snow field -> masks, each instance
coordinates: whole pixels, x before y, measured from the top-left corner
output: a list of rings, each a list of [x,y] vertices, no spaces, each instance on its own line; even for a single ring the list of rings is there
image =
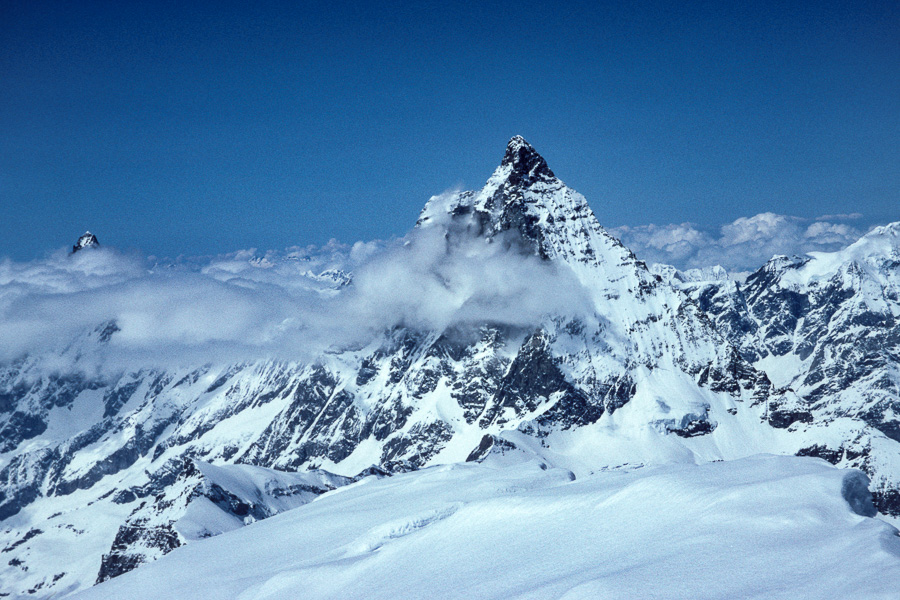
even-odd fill
[[[483,598],[487,599],[600,598],[732,599],[737,598],[895,598],[900,584],[900,538],[893,526],[855,513],[847,499],[866,513],[865,477],[812,458],[757,456],[730,462],[672,465],[624,471],[608,471],[571,482],[571,473],[534,461],[503,461],[436,467],[379,480],[370,478],[319,497],[312,503],[232,532],[182,547],[156,562],[83,592],[78,599],[157,598],[268,600],[301,598]]]

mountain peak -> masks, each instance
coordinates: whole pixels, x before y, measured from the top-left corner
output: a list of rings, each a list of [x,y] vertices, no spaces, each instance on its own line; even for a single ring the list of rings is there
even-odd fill
[[[73,247],[72,253],[74,253],[85,248],[92,247],[99,247],[99,242],[95,235],[90,232],[91,231],[86,231],[78,240],[76,244]]]
[[[509,142],[502,162],[481,190],[453,192],[432,197],[421,212],[416,227],[444,227],[446,236],[477,236],[490,240],[499,239],[507,246],[513,246],[544,259],[558,259],[572,266],[577,276],[591,281],[592,285],[605,286],[622,278],[619,267],[628,266],[628,276],[649,290],[655,282],[643,264],[639,264],[634,255],[603,229],[584,197],[561,182],[550,169],[542,156],[522,136],[514,136]]]
[[[501,167],[510,167],[512,173],[521,178],[534,179],[555,177],[542,156],[520,135],[515,135],[508,143],[505,154],[501,163]]]

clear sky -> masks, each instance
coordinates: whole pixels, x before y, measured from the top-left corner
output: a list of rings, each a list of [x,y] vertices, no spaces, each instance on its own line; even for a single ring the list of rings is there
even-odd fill
[[[480,187],[499,162],[508,138],[524,134],[566,183],[585,194],[604,226],[692,222],[707,228],[765,211],[798,216],[859,212],[867,224],[900,221],[900,2],[718,2],[435,2],[57,2],[0,0],[0,255],[26,260],[72,243],[88,228],[106,244],[166,256],[220,253],[248,247],[269,248],[388,237],[405,233],[428,197],[455,186]]]

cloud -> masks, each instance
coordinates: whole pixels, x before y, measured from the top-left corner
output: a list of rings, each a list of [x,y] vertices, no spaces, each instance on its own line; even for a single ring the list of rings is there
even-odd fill
[[[821,221],[828,221],[851,220],[858,220],[863,217],[862,213],[855,212],[853,213],[827,214],[818,217],[814,220]]]
[[[207,364],[270,358],[313,360],[329,349],[362,347],[396,325],[435,331],[463,323],[491,322],[530,327],[548,315],[582,315],[593,311],[587,292],[568,269],[540,260],[499,236],[492,241],[460,233],[447,236],[443,227],[419,227],[401,239],[343,244],[333,240],[323,247],[294,247],[281,251],[243,250],[225,255],[164,261],[103,247],[70,255],[63,250],[40,260],[26,262],[0,261],[0,361],[37,353],[58,357],[55,367],[64,370]],[[773,255],[837,249],[857,239],[861,232],[846,220],[806,219],[765,212],[726,224],[713,233],[689,223],[618,228],[610,231],[645,260],[689,268],[721,264],[733,272],[755,269]],[[105,344],[98,343],[99,331],[113,321],[118,329]]]
[[[0,359],[11,360],[32,352],[59,355],[58,369],[121,369],[133,365],[190,366],[212,362],[274,358],[312,360],[328,349],[363,346],[381,333],[399,325],[436,331],[455,324],[492,322],[531,326],[547,314],[565,314],[586,311],[591,303],[571,272],[517,251],[517,245],[464,236],[449,241],[438,228],[424,228],[397,240],[346,245],[332,242],[323,247],[290,248],[281,252],[247,250],[214,257],[163,262],[101,248],[70,255],[63,253],[27,263],[0,261]],[[112,321],[119,328],[104,345],[97,342],[97,331]]]
[[[377,322],[383,321],[383,315],[391,314],[404,323],[412,326],[438,330],[457,322],[502,322],[516,325],[533,324],[548,313],[565,315],[583,312],[591,307],[589,297],[571,271],[522,252],[517,244],[505,243],[502,236],[495,236],[490,244],[483,238],[471,236],[445,236],[442,228],[418,228],[399,245],[363,264],[354,274],[354,286],[338,300],[345,303],[349,312],[365,315]]]
[[[672,263],[681,263],[694,255],[698,248],[706,246],[714,242],[709,235],[697,229],[690,223],[659,225],[653,224],[633,227],[625,226],[608,230],[642,258],[664,256],[669,258]],[[655,259],[649,262],[664,262]]]
[[[857,240],[865,232],[847,223],[836,222],[856,219],[857,215],[828,215],[814,219],[809,219],[766,212],[750,217],[743,217],[720,227],[717,232],[707,232],[690,223],[613,228],[609,231],[635,252],[638,257],[650,263],[665,263],[684,269],[721,265],[733,272],[745,272],[757,269],[775,254],[802,255],[814,251],[836,251]]]

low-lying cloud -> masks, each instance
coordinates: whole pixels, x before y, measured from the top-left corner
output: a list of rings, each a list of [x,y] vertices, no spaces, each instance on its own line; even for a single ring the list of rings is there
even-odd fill
[[[816,219],[808,219],[766,212],[750,217],[743,217],[720,227],[717,232],[707,232],[690,223],[661,225],[625,226],[609,230],[640,258],[650,263],[665,263],[684,269],[720,265],[732,272],[745,272],[757,269],[774,255],[802,255],[814,251],[836,251],[854,242],[866,232],[851,224],[862,215],[857,214],[837,215],[825,215]]]
[[[310,360],[330,349],[361,347],[396,325],[439,331],[458,322],[494,322],[515,325],[534,324],[547,314],[566,314],[589,310],[588,298],[572,273],[515,250],[515,244],[489,243],[480,238],[460,238],[451,243],[438,228],[415,230],[400,240],[349,245],[333,242],[321,248],[292,248],[282,252],[242,251],[225,256],[169,262],[120,253],[110,248],[91,249],[69,255],[62,251],[47,258],[25,263],[0,260],[0,360],[10,360],[32,353],[61,355],[60,368],[71,369],[77,356],[80,368],[121,368],[130,365],[188,365],[267,358]],[[106,343],[96,342],[99,330],[112,321],[119,328]]]
[[[276,252],[245,250],[222,256],[164,261],[105,248],[85,250],[70,256],[64,249],[41,260],[18,262],[0,258],[0,362],[38,353],[58,357],[59,370],[185,365],[270,358],[307,361],[331,349],[360,348],[397,325],[435,332],[459,323],[499,323],[532,326],[548,315],[579,315],[593,311],[589,295],[569,270],[521,252],[498,236],[492,244],[480,237],[446,236],[442,227],[425,227],[399,239],[346,245],[333,241],[322,247],[296,247]],[[711,234],[691,224],[622,227],[610,230],[643,260],[690,268],[720,264],[734,273],[756,269],[773,255],[836,250],[856,240],[863,232],[852,224],[857,215],[833,215],[812,220],[767,213],[730,222]],[[106,343],[99,343],[100,331],[113,321],[118,329]]]

